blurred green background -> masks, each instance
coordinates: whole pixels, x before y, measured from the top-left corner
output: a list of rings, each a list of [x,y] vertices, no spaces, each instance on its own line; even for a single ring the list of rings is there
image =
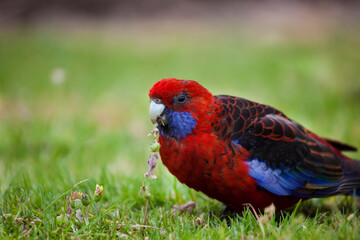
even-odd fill
[[[218,5],[196,12],[174,12],[162,15],[160,10],[155,16],[134,15],[122,17],[97,18],[60,14],[53,18],[51,14],[35,15],[30,22],[26,20],[5,22],[1,25],[0,40],[0,179],[2,196],[6,201],[23,190],[32,197],[31,204],[40,209],[56,196],[81,180],[89,178],[92,185],[98,183],[105,184],[108,201],[124,203],[135,200],[147,168],[148,148],[151,141],[147,134],[152,128],[148,115],[148,91],[155,82],[163,78],[173,77],[198,81],[214,94],[228,94],[247,98],[274,106],[295,120],[322,136],[343,141],[360,148],[360,30],[352,8],[329,8],[315,13],[312,5],[286,7],[272,4],[240,7],[238,11],[231,7],[217,9]],[[183,201],[173,193],[179,190],[185,194],[185,200],[193,199],[193,195],[187,195],[187,188],[176,181],[162,165],[157,169],[159,180],[153,185],[153,191],[164,194],[163,200],[159,197],[160,205],[171,199],[170,205]],[[360,159],[360,153],[353,153],[349,156]],[[273,13],[262,11],[270,6]],[[43,192],[43,198],[39,198],[38,192]]]

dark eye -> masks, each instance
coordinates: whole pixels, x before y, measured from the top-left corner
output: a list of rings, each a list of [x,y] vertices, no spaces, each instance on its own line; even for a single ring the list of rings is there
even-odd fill
[[[187,101],[188,97],[183,93],[175,97],[175,103],[181,104]]]

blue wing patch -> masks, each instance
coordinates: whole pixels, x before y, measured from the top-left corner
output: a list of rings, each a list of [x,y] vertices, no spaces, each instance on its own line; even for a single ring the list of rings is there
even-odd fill
[[[257,180],[259,186],[275,194],[280,195],[290,195],[292,190],[296,189],[294,187],[298,185],[297,181],[291,181],[287,182],[286,179],[281,178],[282,172],[280,169],[273,169],[267,166],[265,162],[260,162],[256,159],[248,161],[250,169],[249,175]]]
[[[250,168],[249,175],[257,180],[257,185],[275,194],[283,196],[289,195],[293,196],[302,197],[323,197],[331,194],[340,190],[338,188],[341,181],[333,182],[328,182],[321,179],[316,178],[314,173],[307,171],[299,170],[298,168],[292,169],[288,168],[280,169],[273,169],[264,162],[260,162],[257,158],[252,160],[248,160],[247,162]]]
[[[300,197],[323,197],[330,194],[332,192],[336,191],[341,181],[335,181],[331,182],[321,178],[311,171],[297,166],[293,168],[288,167],[280,168],[272,168],[264,161],[260,161],[256,158],[247,160],[247,162],[250,168],[249,175],[257,180],[257,184],[262,188],[267,190],[272,193],[283,196],[288,196],[288,195]],[[238,140],[234,140],[233,143],[235,146],[240,145]]]

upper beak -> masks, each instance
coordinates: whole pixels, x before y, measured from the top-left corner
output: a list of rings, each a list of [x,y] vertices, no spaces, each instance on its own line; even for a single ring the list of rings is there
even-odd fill
[[[161,116],[163,112],[165,109],[165,105],[161,103],[155,103],[155,101],[153,100],[151,100],[149,111],[149,114],[152,122],[154,125],[157,121],[158,122],[163,125],[165,125],[165,116]]]

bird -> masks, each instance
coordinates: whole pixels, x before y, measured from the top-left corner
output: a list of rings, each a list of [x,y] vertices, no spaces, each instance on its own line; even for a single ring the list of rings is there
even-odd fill
[[[263,211],[267,206],[274,204],[277,211],[288,208],[303,200],[328,197],[336,195],[351,195],[360,196],[360,162],[344,155],[341,151],[357,151],[355,147],[333,140],[321,137],[289,118],[282,112],[270,106],[241,98],[227,95],[214,95],[196,81],[167,78],[156,82],[149,91],[150,103],[149,113],[152,123],[156,124],[159,132],[160,156],[163,163],[168,169],[181,183],[225,204],[227,208],[237,212],[242,212],[246,204],[250,204],[259,211]]]

